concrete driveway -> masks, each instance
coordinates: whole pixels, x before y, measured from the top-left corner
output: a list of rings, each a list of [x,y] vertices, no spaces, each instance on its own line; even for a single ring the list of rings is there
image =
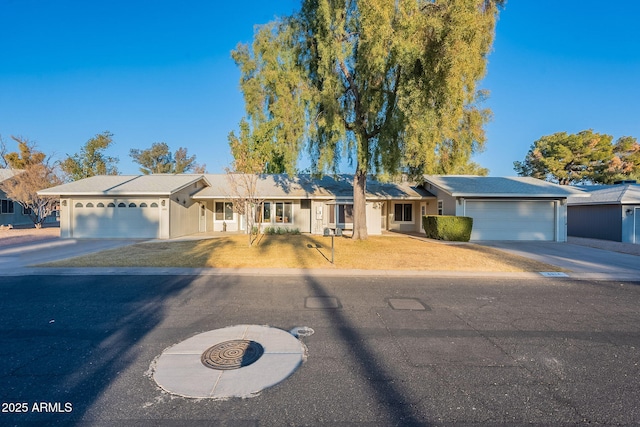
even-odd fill
[[[9,269],[10,270],[26,267],[31,265],[44,263],[83,255],[138,243],[145,240],[127,239],[67,239],[54,238],[41,241],[23,243],[0,247],[0,271]]]
[[[574,278],[605,279],[623,279],[636,280],[640,278],[640,256],[584,245],[589,242],[573,243],[504,241],[486,242],[476,242],[476,243],[557,266],[568,271],[570,276]],[[615,249],[614,242],[610,242],[608,249]]]

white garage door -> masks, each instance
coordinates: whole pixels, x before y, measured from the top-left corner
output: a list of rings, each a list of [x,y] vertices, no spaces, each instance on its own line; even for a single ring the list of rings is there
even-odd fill
[[[474,201],[466,200],[465,216],[473,217],[472,240],[528,240],[551,241],[555,240],[555,204],[551,201]]]
[[[137,200],[74,200],[71,207],[72,227],[71,235],[75,238],[157,238],[159,230],[159,208],[157,199],[149,200],[135,199]]]

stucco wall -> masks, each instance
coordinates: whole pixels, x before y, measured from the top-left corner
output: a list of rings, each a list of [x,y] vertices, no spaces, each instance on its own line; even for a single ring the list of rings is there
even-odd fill
[[[199,210],[200,204],[192,200],[189,194],[193,192],[193,188],[189,188],[173,194],[170,199],[170,210],[169,219],[170,237],[173,238],[196,233],[199,231]]]

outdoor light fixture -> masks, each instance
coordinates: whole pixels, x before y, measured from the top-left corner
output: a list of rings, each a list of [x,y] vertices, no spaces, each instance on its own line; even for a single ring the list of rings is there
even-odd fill
[[[633,215],[633,210],[629,208],[630,209],[626,209],[626,213],[628,217],[629,216]]]

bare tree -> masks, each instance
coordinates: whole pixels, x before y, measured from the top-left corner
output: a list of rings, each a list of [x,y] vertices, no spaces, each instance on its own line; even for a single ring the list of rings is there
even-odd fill
[[[30,141],[26,138],[11,136],[18,144],[18,152],[2,153],[4,161],[15,172],[13,177],[0,183],[0,188],[6,193],[7,197],[19,203],[32,220],[36,228],[41,228],[44,221],[54,211],[58,201],[58,197],[39,195],[38,191],[62,184],[62,180],[57,174],[54,166],[50,165],[49,159],[46,154],[37,150],[35,142]],[[7,150],[3,145],[2,150]]]
[[[19,203],[23,208],[33,222],[36,228],[41,228],[46,218],[53,213],[58,203],[59,198],[55,196],[38,195],[38,191],[63,183],[52,168],[43,163],[31,165],[21,171],[17,171],[13,178],[6,180],[0,184],[0,188],[7,194],[7,197]]]
[[[3,168],[8,168],[8,163],[5,158],[5,156],[7,153],[6,143],[5,142],[1,135],[0,136],[0,167]]]
[[[244,215],[249,238],[249,246],[252,246],[254,241],[260,233],[260,224],[262,221],[262,215],[264,198],[260,196],[258,189],[258,182],[261,176],[256,173],[238,173],[227,169],[227,174],[228,190],[233,201],[233,210],[240,215]]]

